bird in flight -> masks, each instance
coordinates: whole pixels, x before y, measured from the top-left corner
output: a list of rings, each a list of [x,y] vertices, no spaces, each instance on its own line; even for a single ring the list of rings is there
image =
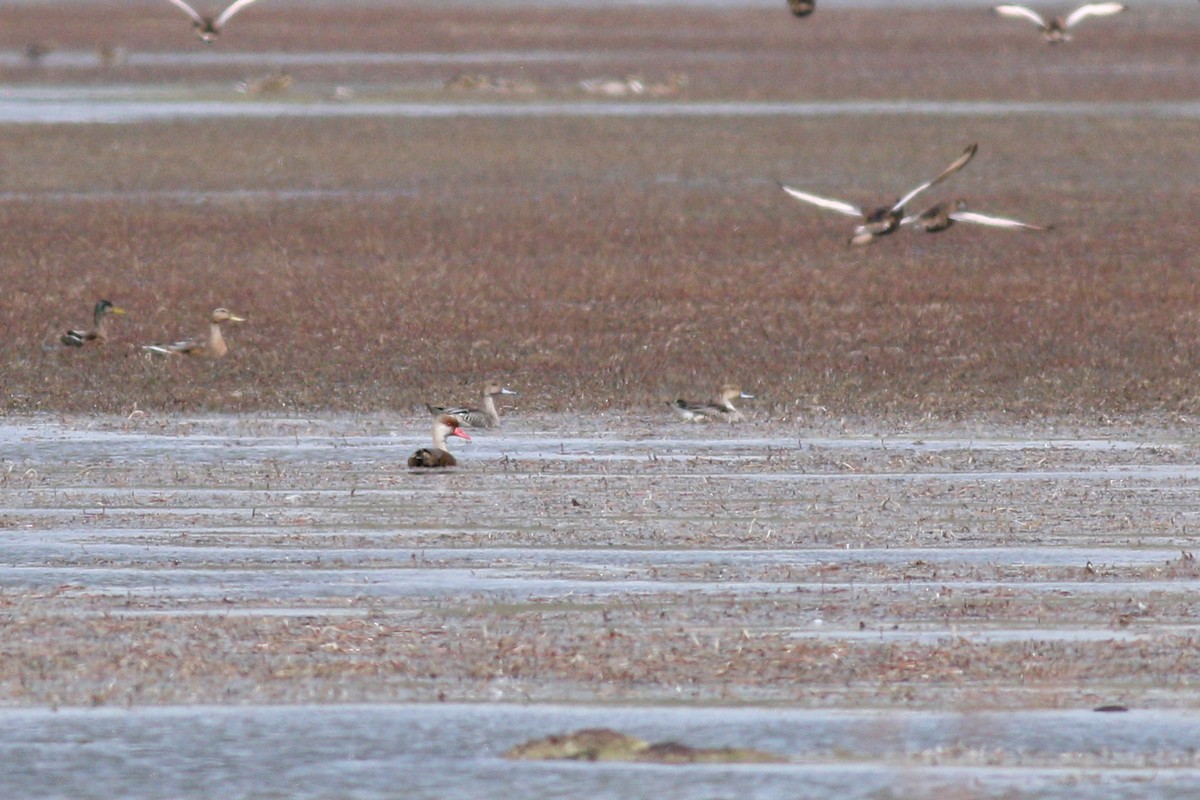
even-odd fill
[[[1021,5],[999,5],[992,8],[995,13],[1002,16],[1027,19],[1039,27],[1046,42],[1050,44],[1062,43],[1071,40],[1069,30],[1084,19],[1093,16],[1108,16],[1126,10],[1127,6],[1118,2],[1102,2],[1100,3],[1090,3],[1080,6],[1065,17],[1060,16],[1047,19],[1033,10]]]
[[[953,203],[945,202],[934,205],[917,214],[908,216],[901,220],[901,225],[929,233],[936,233],[947,229],[957,222],[967,222],[1002,228],[1035,231],[1049,231],[1053,226],[1038,226],[1011,219],[978,213],[968,210],[965,201],[960,199]]]
[[[186,2],[182,0],[168,0],[187,14],[193,21],[193,26],[200,39],[205,43],[212,43],[220,33],[225,23],[240,10],[255,0],[236,0],[215,18],[202,15]]]
[[[882,236],[892,233],[899,227],[904,217],[904,206],[922,192],[939,183],[965,166],[974,156],[977,151],[977,144],[970,144],[959,157],[934,178],[921,184],[907,193],[893,204],[880,206],[870,211],[846,202],[815,195],[781,184],[781,188],[789,195],[799,200],[850,216],[858,217],[860,222],[849,242],[856,245],[867,244]]]

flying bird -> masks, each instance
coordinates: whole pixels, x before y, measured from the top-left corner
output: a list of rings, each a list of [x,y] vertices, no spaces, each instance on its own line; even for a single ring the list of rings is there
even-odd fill
[[[1126,10],[1127,6],[1117,2],[1103,2],[1101,3],[1090,3],[1080,6],[1064,18],[1060,16],[1047,19],[1031,9],[1018,5],[999,5],[992,8],[995,13],[1002,16],[1027,19],[1039,27],[1046,42],[1050,44],[1062,43],[1071,40],[1069,30],[1084,19],[1093,16],[1108,16]]]
[[[215,18],[202,15],[183,0],[168,0],[187,14],[193,21],[193,26],[200,39],[205,43],[212,43],[216,37],[220,34],[225,23],[239,11],[255,0],[236,0]]]
[[[919,185],[890,206],[880,206],[869,212],[852,204],[807,193],[782,184],[779,185],[786,193],[799,200],[850,216],[856,217],[861,220],[849,242],[856,245],[867,244],[882,236],[892,233],[899,227],[904,217],[904,206],[922,192],[939,183],[965,166],[974,156],[977,151],[977,144],[970,144],[958,158],[933,179]]]
[[[816,0],[788,0],[788,6],[792,14],[798,17],[804,17],[813,13],[815,9]]]
[[[1053,226],[1038,226],[1006,218],[983,214],[967,210],[965,201],[960,199],[953,203],[945,202],[937,204],[917,214],[911,215],[902,219],[901,224],[929,233],[937,233],[945,230],[957,222],[967,222],[1002,228],[1035,231],[1051,230]]]

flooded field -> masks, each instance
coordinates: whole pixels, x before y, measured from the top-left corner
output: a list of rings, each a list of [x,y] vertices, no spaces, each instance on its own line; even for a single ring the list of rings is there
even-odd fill
[[[1140,4],[1114,19],[1090,21],[1069,46],[1045,47],[1031,26],[1008,24],[976,5],[845,3],[796,21],[779,1],[677,5],[263,2],[245,10],[210,48],[167,3],[22,3],[7,4],[0,34],[0,282],[0,798],[569,798],[1162,798],[1192,798],[1200,778],[1200,568],[1195,559],[1200,480],[1200,295],[1195,242],[1200,12],[1194,3]],[[980,156],[933,197],[1054,227],[1036,235],[961,225],[937,237],[903,231],[867,248],[847,247],[848,220],[786,198],[778,181],[859,204],[911,186],[973,142]],[[780,763],[683,765],[512,761],[502,754],[529,739],[596,726],[699,748],[757,748]],[[430,436],[424,402],[462,402],[493,377],[517,389],[500,428],[454,445],[460,467],[432,475],[403,465]],[[139,346],[194,334],[217,305],[243,316],[220,362],[148,360]],[[732,379],[751,391],[745,425],[687,425],[665,403]],[[104,296],[126,308],[105,346],[76,350],[57,343]]]
[[[1136,797],[1186,797],[1199,776],[1194,676],[1200,570],[1193,558],[1200,443],[1174,430],[936,428],[891,433],[868,424],[698,426],[674,421],[662,415],[520,416],[458,448],[461,468],[440,475],[410,471],[402,459],[425,440],[419,425],[382,416],[11,419],[3,426],[0,595],[7,621],[0,685],[8,704],[31,709],[0,714],[0,752],[25,766],[0,778],[5,796],[137,797],[171,796],[250,796],[263,781],[289,797],[385,797],[403,776],[410,797],[485,797],[497,787],[534,787],[539,796],[618,797],[661,781],[682,798],[735,792],[789,798],[800,779],[818,796],[876,798],[947,789],[968,797]],[[787,764],[763,767],[558,766],[504,761],[498,753],[532,736],[603,725],[695,745],[756,747],[785,756]],[[120,711],[46,711],[61,706],[107,706]],[[298,765],[266,777],[271,762]],[[50,764],[62,779],[45,788]]]

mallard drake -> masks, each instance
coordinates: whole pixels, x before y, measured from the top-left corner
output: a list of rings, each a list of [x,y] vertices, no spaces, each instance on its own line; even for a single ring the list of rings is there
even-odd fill
[[[90,329],[84,330],[71,329],[65,332],[60,338],[62,345],[70,347],[82,347],[89,343],[104,344],[107,340],[107,323],[109,315],[122,315],[126,313],[124,309],[116,306],[108,300],[102,299],[95,304],[93,318],[93,325]]]
[[[434,406],[430,404],[425,404],[431,414],[438,415],[446,414],[458,418],[461,423],[469,427],[491,428],[500,426],[500,418],[496,407],[494,397],[501,395],[513,395],[517,393],[495,381],[484,384],[482,391],[482,408]]]
[[[745,416],[731,403],[733,399],[751,399],[755,396],[742,391],[740,387],[734,384],[724,384],[719,387],[716,399],[705,402],[688,401],[683,399],[678,399],[670,403],[673,410],[685,420],[696,422],[712,420],[721,420],[731,423],[743,421]]]
[[[993,10],[997,15],[1026,19],[1032,22],[1041,29],[1045,41],[1050,45],[1070,41],[1069,29],[1088,17],[1112,15],[1126,10],[1127,6],[1119,2],[1087,3],[1077,8],[1064,18],[1060,16],[1047,19],[1038,13],[1024,6],[1010,4],[994,6]]]
[[[798,17],[804,17],[812,14],[815,9],[816,0],[788,0],[788,6],[792,14]]]
[[[171,355],[183,355],[214,358],[223,357],[229,351],[222,334],[221,325],[226,322],[245,322],[244,318],[238,317],[223,307],[212,310],[209,318],[210,322],[208,337],[198,337],[164,345],[146,345],[141,348],[147,352]]]
[[[183,0],[168,0],[174,5],[184,11],[193,21],[193,26],[199,38],[205,43],[211,43],[220,34],[225,23],[239,11],[255,0],[236,0],[215,18],[202,15]]]
[[[796,199],[851,216],[857,217],[861,220],[849,242],[856,245],[867,244],[882,236],[892,233],[898,228],[904,216],[904,206],[919,194],[942,181],[965,166],[974,156],[977,151],[977,144],[970,144],[958,158],[933,179],[919,185],[890,206],[881,206],[869,212],[852,204],[807,193],[779,183],[780,187],[788,194]]]
[[[432,448],[420,448],[407,459],[407,466],[415,468],[430,468],[451,467],[457,464],[455,457],[446,449],[446,436],[456,436],[470,441],[471,437],[462,430],[460,420],[450,414],[440,414],[434,419],[432,437]]]
[[[906,217],[900,223],[928,233],[937,233],[950,227],[956,222],[968,222],[997,227],[1035,231],[1049,231],[1053,226],[1038,226],[1010,219],[983,214],[967,210],[966,202],[960,199],[953,203],[945,202],[937,204],[917,214]]]

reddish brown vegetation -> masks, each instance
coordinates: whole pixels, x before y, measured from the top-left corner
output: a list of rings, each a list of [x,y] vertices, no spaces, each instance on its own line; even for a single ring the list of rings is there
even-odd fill
[[[1193,228],[1200,209],[1193,182],[1197,122],[1134,118],[898,117],[767,118],[261,121],[101,126],[0,128],[5,191],[27,194],[0,202],[2,408],[9,411],[161,409],[265,410],[406,408],[457,395],[496,375],[522,390],[522,406],[536,410],[641,405],[737,379],[779,414],[819,404],[836,413],[1079,415],[1196,410],[1193,370],[1200,357]],[[1156,58],[1163,68],[1138,74],[1138,98],[1177,97],[1177,24],[1150,13],[1137,26],[1097,25],[1069,49],[1048,52],[1029,31],[964,14],[932,31],[928,14],[890,17],[885,37],[869,12],[828,13],[794,27],[785,10],[699,14],[680,23],[674,11],[639,11],[636,25],[612,25],[611,12],[402,12],[396,25],[384,25],[378,9],[353,11],[342,26],[313,25],[318,10],[272,14],[248,10],[218,46],[300,49],[645,48],[634,62],[540,65],[522,73],[561,92],[583,74],[638,69],[658,75],[685,68],[691,98],[960,97],[1129,97],[1123,72],[1089,71],[1101,59]],[[849,249],[847,220],[786,199],[773,183],[778,179],[866,204],[899,193],[972,140],[981,154],[945,191],[986,210],[1059,226],[1046,236],[959,227],[938,236],[897,235],[866,249]],[[133,345],[203,331],[206,311],[224,304],[251,321],[228,332],[232,355],[218,364],[150,362],[133,355]],[[185,19],[170,10],[135,24],[118,8],[89,9],[132,47],[194,46]],[[52,345],[60,329],[81,323],[100,296],[130,308],[103,351],[59,353]],[[96,192],[235,192],[254,189],[366,191],[324,199],[97,197]],[[12,47],[46,28],[45,9],[18,9],[4,33]],[[374,77],[401,83],[435,75],[423,67]],[[911,83],[931,70],[936,45],[938,84]],[[688,61],[709,48],[738,58]],[[796,57],[800,36],[812,38],[813,57]],[[886,59],[909,59],[905,70],[884,69]],[[93,193],[86,199],[62,199],[55,192]],[[61,46],[88,46],[64,35]]]

